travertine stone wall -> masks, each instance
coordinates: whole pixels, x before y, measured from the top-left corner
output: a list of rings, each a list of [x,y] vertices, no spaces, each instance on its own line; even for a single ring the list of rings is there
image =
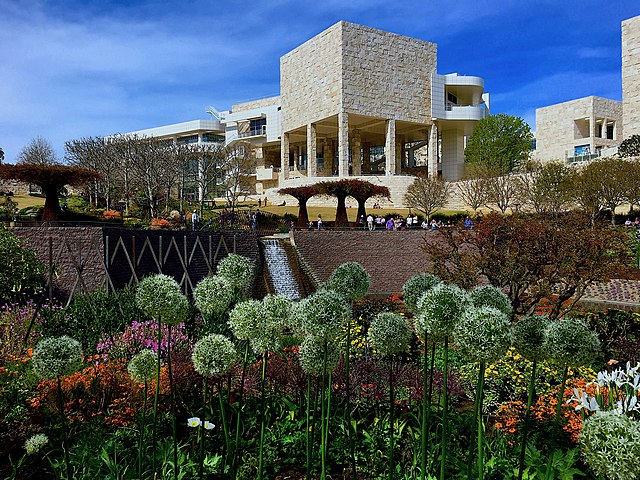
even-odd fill
[[[340,53],[342,46],[342,22],[339,22],[280,58],[281,122],[282,132],[287,132],[293,129],[336,114],[340,111],[342,82],[341,72],[342,60]]]
[[[622,85],[624,117],[624,125],[623,130],[624,138],[628,138],[635,134],[640,136],[640,15],[622,22]]]
[[[232,112],[235,113],[254,109],[278,104],[280,100],[280,96],[275,96],[247,102],[232,105]]]
[[[621,102],[599,97],[590,96],[542,108],[536,109],[536,158],[541,161],[554,160],[561,160],[574,155],[574,146],[591,144],[591,152],[595,153],[595,146],[605,146],[618,145],[622,139],[622,106]],[[574,120],[584,119],[590,118],[590,123],[597,118],[604,118],[615,121],[614,141],[593,136],[595,130],[591,127],[583,138],[576,130]]]
[[[342,57],[343,107],[347,112],[380,118],[393,118],[397,120],[431,124],[431,77],[436,68],[437,45],[432,43],[351,23],[342,22]]]
[[[334,25],[282,57],[280,63],[282,115],[282,130],[286,132],[343,112],[381,118],[388,118],[431,125],[431,75],[436,69],[437,45],[428,42],[342,21]]]

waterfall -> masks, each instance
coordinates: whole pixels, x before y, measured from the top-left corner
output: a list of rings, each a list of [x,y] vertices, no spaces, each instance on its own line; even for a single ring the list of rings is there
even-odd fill
[[[297,300],[301,297],[299,289],[286,252],[278,239],[263,239],[261,241],[264,247],[264,254],[266,266],[274,286],[275,294],[282,295],[292,300]]]

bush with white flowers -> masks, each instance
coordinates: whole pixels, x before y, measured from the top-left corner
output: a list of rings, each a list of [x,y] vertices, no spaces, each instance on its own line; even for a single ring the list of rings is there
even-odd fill
[[[418,300],[435,286],[441,283],[440,278],[432,274],[426,273],[422,273],[410,277],[405,283],[402,290],[404,302],[411,312],[416,312],[418,307]]]
[[[205,315],[219,315],[225,312],[229,307],[233,298],[233,287],[227,279],[221,276],[209,276],[201,280],[196,286],[193,292],[193,295],[196,307]]]
[[[207,378],[218,377],[225,374],[231,369],[237,358],[237,353],[231,341],[222,335],[216,334],[210,334],[198,341],[195,345],[192,356],[192,360],[196,372]]]
[[[485,285],[476,287],[470,291],[469,296],[474,307],[491,307],[497,309],[509,317],[512,313],[512,307],[510,299],[507,296],[500,288],[490,285]]]
[[[235,288],[242,290],[248,289],[252,285],[254,274],[254,267],[253,263],[249,258],[235,254],[230,254],[220,261],[217,267],[217,274],[225,279]]]
[[[426,334],[431,341],[440,342],[446,338],[452,336],[456,326],[465,312],[471,305],[470,299],[465,291],[455,285],[439,284],[433,288],[421,297],[418,303],[418,315],[414,318],[416,335],[422,337]]]
[[[326,284],[327,289],[337,292],[345,298],[349,303],[362,298],[367,294],[370,284],[370,276],[362,266],[356,262],[345,262],[335,269]]]
[[[370,342],[380,354],[385,356],[405,352],[412,336],[412,332],[405,317],[396,314],[384,312],[376,315],[372,321],[368,333],[368,338]]]
[[[163,274],[158,274],[145,277],[140,281],[136,289],[136,303],[144,312],[157,320],[167,324],[178,324],[184,322],[187,318],[189,307],[188,299],[182,293],[179,285],[174,278]]]
[[[145,349],[134,356],[130,361],[128,365],[128,370],[132,379],[135,381],[142,383],[147,383],[156,378],[158,357],[154,351],[147,349]]]
[[[33,350],[32,361],[32,365],[33,371],[38,377],[46,379],[53,379],[73,373],[80,367],[83,357],[81,344],[76,340],[67,336],[47,338],[39,342]]]

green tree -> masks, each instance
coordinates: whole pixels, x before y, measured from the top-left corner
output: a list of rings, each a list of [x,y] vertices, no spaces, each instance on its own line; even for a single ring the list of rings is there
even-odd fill
[[[504,114],[498,114],[486,117],[477,123],[465,149],[465,161],[471,164],[483,165],[498,174],[506,174],[515,170],[528,159],[532,146],[533,135],[528,125],[522,118]]]
[[[27,291],[33,291],[42,285],[42,274],[44,271],[44,266],[38,259],[34,251],[24,246],[19,238],[2,226],[0,226],[0,304],[4,304],[14,299],[21,293]]]
[[[575,172],[573,169],[562,162],[551,162],[537,165],[528,173],[521,178],[522,200],[538,213],[545,213],[555,215],[566,210],[569,206],[573,198],[573,189]]]
[[[635,134],[624,140],[619,147],[618,152],[621,157],[636,157],[640,156],[640,135]]]

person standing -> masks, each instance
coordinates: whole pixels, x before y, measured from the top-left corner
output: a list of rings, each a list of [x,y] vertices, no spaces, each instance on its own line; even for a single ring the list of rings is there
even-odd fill
[[[196,210],[194,210],[191,217],[192,224],[192,228],[193,230],[197,230],[199,222],[199,216]]]
[[[367,223],[369,231],[373,231],[375,229],[374,220],[374,219],[370,213],[367,217]]]
[[[318,215],[317,222],[317,229],[320,230],[322,229],[322,225],[323,223],[321,215]]]

